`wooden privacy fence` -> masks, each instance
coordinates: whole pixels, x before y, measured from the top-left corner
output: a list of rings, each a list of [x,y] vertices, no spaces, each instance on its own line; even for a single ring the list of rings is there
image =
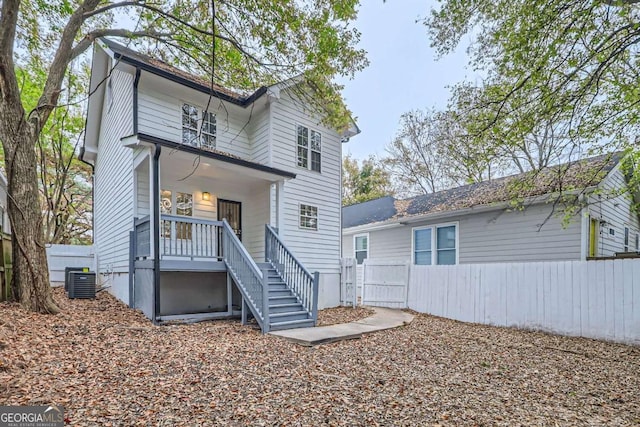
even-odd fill
[[[395,308],[410,308],[417,311],[461,321],[548,331],[566,335],[579,336],[640,344],[640,259],[623,259],[600,261],[583,261],[469,264],[446,266],[419,266],[368,259],[363,265],[361,303]],[[404,277],[402,267],[408,274]]]

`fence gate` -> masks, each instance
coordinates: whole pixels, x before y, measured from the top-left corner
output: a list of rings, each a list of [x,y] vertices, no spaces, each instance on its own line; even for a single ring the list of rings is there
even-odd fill
[[[394,308],[406,308],[407,304],[409,273],[409,263],[400,261],[390,261],[371,259],[366,259],[363,264],[362,293],[362,304],[364,305]]]
[[[357,276],[356,272],[357,268],[356,260],[352,258],[343,258],[341,261],[341,268],[340,285],[341,283],[340,304],[343,306],[350,306],[355,307],[357,304]]]

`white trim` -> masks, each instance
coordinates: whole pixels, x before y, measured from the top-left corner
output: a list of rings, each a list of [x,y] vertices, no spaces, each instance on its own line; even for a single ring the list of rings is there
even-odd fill
[[[460,245],[459,232],[459,221],[454,221],[452,222],[441,223],[426,225],[424,226],[412,227],[411,232],[411,257],[410,261],[411,265],[415,265],[415,243],[414,234],[416,230],[431,229],[431,265],[439,265],[437,262],[437,229],[446,227],[455,226],[455,265],[459,264]]]
[[[317,205],[313,205],[308,203],[299,202],[298,205],[297,220],[298,224],[298,228],[302,230],[314,231],[318,231],[319,229],[319,208]],[[300,220],[302,216],[301,213],[301,207],[302,205],[313,208],[315,208],[316,212],[316,228],[304,227],[300,224]]]
[[[324,136],[322,131],[299,122],[295,122],[294,137],[294,145],[295,149],[294,154],[294,163],[296,168],[320,174],[322,174],[323,164],[323,154]],[[306,167],[298,165],[298,127],[303,127],[307,129],[308,133],[307,137],[308,141],[307,150],[307,165]],[[312,152],[318,152],[311,149],[311,132],[317,132],[320,136],[320,170],[318,171],[312,169]]]
[[[366,251],[367,255],[363,262],[363,264],[365,260],[369,258],[370,250],[370,237],[368,231],[367,233],[363,233],[357,234],[353,236],[353,256],[356,261],[356,265],[361,265],[357,263],[357,258],[356,254],[357,250],[356,239],[360,237],[366,237],[367,239],[367,244]]]
[[[584,261],[587,257],[589,253],[589,242],[590,220],[590,215],[588,209],[582,207],[581,212],[581,236],[580,241],[581,249],[580,254],[580,259]]]

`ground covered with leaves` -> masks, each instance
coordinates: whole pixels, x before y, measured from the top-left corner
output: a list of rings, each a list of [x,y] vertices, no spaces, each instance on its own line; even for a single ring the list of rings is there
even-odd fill
[[[30,314],[14,305],[0,303],[0,405],[43,405],[53,403],[64,405],[71,425],[154,425],[562,425],[636,425],[640,423],[640,348],[584,339],[466,324],[419,314],[411,325],[368,335],[361,339],[312,348],[299,346],[230,320],[187,325],[153,326],[146,319],[103,292],[96,301],[66,300],[58,289],[55,296],[64,311],[56,316]]]

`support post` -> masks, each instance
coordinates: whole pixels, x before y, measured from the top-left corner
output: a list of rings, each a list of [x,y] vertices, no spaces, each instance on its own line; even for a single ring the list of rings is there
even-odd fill
[[[241,310],[241,325],[245,326],[247,323],[248,308],[246,303],[244,297],[242,297]]]
[[[227,275],[227,312],[230,317],[233,313],[232,302],[233,304],[232,297],[232,280],[230,275],[228,271],[227,271],[226,277]]]
[[[319,290],[319,272],[315,271],[313,275],[313,291],[312,310],[312,314],[314,323],[314,327],[317,323],[318,317],[318,304],[319,294],[318,296]]]
[[[269,332],[270,323],[269,318],[269,293],[268,272],[268,268],[262,268],[262,276],[263,298],[263,306],[262,310],[263,318],[263,333],[265,334]]]
[[[130,241],[129,264],[129,307],[134,309],[135,303],[134,286],[135,264],[135,259],[137,250],[136,246],[137,244],[136,225],[137,218],[134,218],[133,222],[134,224],[133,230],[129,234]]]
[[[352,292],[352,299],[353,297],[352,304],[353,308],[357,308],[357,290],[358,286],[357,279],[357,261],[356,259],[352,259],[352,265],[351,272],[352,276],[351,281],[353,289]]]

